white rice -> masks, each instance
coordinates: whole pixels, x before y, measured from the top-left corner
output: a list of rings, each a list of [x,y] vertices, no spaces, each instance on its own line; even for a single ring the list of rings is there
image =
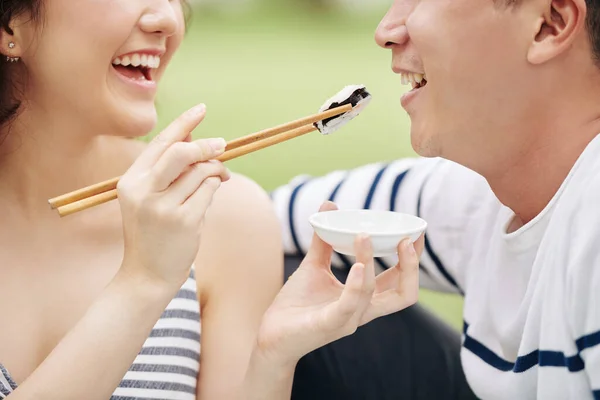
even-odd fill
[[[318,112],[322,112],[347,104],[353,104],[352,110],[335,117],[329,120],[322,121],[318,121],[315,125],[323,135],[328,135],[338,130],[349,122],[362,112],[372,99],[372,97],[366,90],[365,85],[348,85],[341,91],[326,101]]]

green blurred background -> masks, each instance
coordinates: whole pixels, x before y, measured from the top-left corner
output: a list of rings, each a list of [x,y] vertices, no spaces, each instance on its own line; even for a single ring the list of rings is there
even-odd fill
[[[230,169],[248,176],[270,191],[299,174],[320,175],[338,169],[346,169],[372,162],[391,160],[414,155],[409,143],[409,119],[398,103],[400,96],[405,89],[390,69],[391,55],[374,43],[374,30],[392,0],[373,0],[328,2],[324,0],[201,0],[193,5],[186,40],[167,71],[158,97],[159,121],[158,131],[187,108],[201,102],[207,103],[208,112],[206,120],[195,133],[196,137],[220,136],[231,139],[315,113],[324,101],[348,84],[365,84],[374,97],[367,111],[337,134],[325,137],[315,133],[227,163]],[[422,291],[420,301],[455,327],[460,329],[462,300],[455,296]]]

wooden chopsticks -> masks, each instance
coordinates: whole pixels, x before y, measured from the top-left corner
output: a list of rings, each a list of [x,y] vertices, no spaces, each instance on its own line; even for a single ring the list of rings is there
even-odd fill
[[[352,110],[352,105],[348,104],[310,116],[239,138],[233,140],[227,143],[226,151],[216,160],[225,162],[289,140],[311,132],[317,129],[313,124],[318,121],[330,118]],[[48,201],[51,207],[57,211],[61,217],[73,214],[110,201],[117,198],[117,187],[120,177],[116,177],[54,198]]]

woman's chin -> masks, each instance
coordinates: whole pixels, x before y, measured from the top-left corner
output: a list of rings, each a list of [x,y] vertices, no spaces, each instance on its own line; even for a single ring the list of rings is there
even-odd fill
[[[142,137],[149,134],[156,126],[158,119],[156,110],[153,105],[151,108],[146,107],[145,109],[135,109],[129,108],[127,113],[121,113],[120,117],[114,119],[113,128],[112,132],[114,135],[130,137]]]

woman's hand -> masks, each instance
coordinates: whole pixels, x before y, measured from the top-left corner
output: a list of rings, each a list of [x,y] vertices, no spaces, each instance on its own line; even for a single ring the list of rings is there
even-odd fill
[[[191,132],[204,119],[205,107],[200,105],[184,113],[154,139],[118,183],[118,195],[123,217],[125,248],[125,255],[122,270],[161,283],[167,283],[170,288],[178,288],[185,281],[199,249],[201,228],[204,217],[216,191],[223,181],[229,180],[229,173],[221,163],[212,159],[224,153],[226,142],[222,139],[209,139],[190,142]]]
[[[288,280],[264,316],[259,333],[256,351],[260,353],[259,357],[283,365],[293,364],[308,352],[355,332],[357,328],[379,317],[396,312],[416,303],[418,297],[419,255],[422,250],[422,238],[416,243],[417,251],[408,239],[399,244],[399,263],[393,268],[375,277],[371,244],[368,237],[358,237],[355,244],[357,262],[352,268],[345,285],[339,282],[330,270],[332,248],[315,235],[310,250],[300,267]],[[320,211],[328,211],[337,208],[331,203],[326,203]]]

